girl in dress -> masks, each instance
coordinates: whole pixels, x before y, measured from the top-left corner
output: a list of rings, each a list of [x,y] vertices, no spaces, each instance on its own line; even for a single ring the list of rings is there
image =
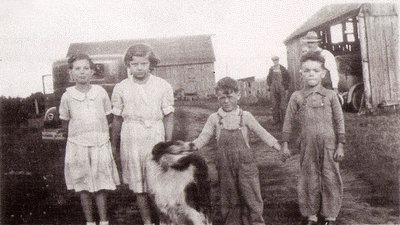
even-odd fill
[[[65,179],[68,190],[73,190],[80,194],[82,208],[88,225],[95,225],[96,223],[93,218],[92,196],[94,196],[100,219],[100,225],[108,225],[107,212],[107,195],[106,190],[116,190],[116,185],[120,184],[118,172],[112,155],[108,123],[111,119],[111,103],[107,92],[100,86],[90,84],[90,80],[94,72],[94,65],[90,58],[84,54],[80,54],[75,56],[70,57],[68,61],[71,76],[77,85],[68,88],[62,97],[59,109],[60,118],[63,123],[63,127],[68,130],[68,135],[66,147],[65,164]]]
[[[120,136],[120,154],[122,169],[123,182],[129,185],[129,189],[135,192],[143,223],[146,224],[151,224],[151,218],[150,201],[148,194],[147,174],[146,163],[151,154],[152,149],[154,145],[162,141],[169,141],[172,137],[174,113],[174,103],[173,90],[170,84],[162,78],[152,75],[151,72],[155,67],[159,61],[153,51],[149,46],[142,44],[138,44],[130,47],[127,51],[124,59],[128,74],[128,78],[124,79],[114,87],[112,98],[113,111],[114,117],[112,129],[112,141],[113,151],[116,152],[116,145]]]

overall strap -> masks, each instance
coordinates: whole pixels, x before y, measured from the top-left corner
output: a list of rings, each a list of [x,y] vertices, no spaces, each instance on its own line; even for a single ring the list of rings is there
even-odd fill
[[[218,113],[217,114],[219,118],[218,122],[219,126],[222,126],[222,121],[223,117]]]
[[[244,110],[240,109],[239,114],[240,118],[239,127],[240,128],[244,126],[243,115],[243,111]],[[221,127],[223,125],[222,121],[223,117],[218,113],[217,114],[219,118],[218,123]]]
[[[304,109],[307,104],[307,99],[305,94],[301,91],[302,101],[303,99],[301,106],[300,104],[300,109]]]
[[[241,108],[239,112],[240,120],[239,126],[240,128],[244,127],[243,115],[243,111]]]

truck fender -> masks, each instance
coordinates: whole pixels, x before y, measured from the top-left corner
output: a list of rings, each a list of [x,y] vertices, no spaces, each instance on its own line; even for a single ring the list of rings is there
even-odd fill
[[[350,88],[347,95],[348,96],[347,99],[347,104],[350,104],[352,100],[352,96],[354,92],[354,91],[358,86],[363,85],[363,82],[358,82],[360,83],[357,83],[350,87]]]
[[[55,106],[54,106],[50,108],[46,111],[44,118],[44,122],[45,121],[49,122],[54,120],[56,116],[57,112],[57,110]]]

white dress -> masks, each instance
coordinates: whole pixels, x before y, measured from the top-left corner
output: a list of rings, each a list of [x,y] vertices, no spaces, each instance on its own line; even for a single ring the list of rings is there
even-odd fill
[[[66,184],[68,190],[96,192],[100,190],[116,190],[116,185],[120,184],[118,173],[115,162],[112,155],[111,146],[109,138],[109,129],[106,116],[111,113],[111,105],[110,100],[105,90],[101,87],[93,84],[91,88],[86,94],[79,91],[74,87],[67,88],[66,92],[62,96],[59,109],[60,119],[69,120],[68,131],[68,138],[66,148],[65,163],[65,167],[64,171]]]
[[[124,80],[117,84],[114,88],[112,96],[113,114],[123,117],[123,122],[121,130],[121,143],[120,148],[123,182],[129,185],[129,188],[136,193],[143,193],[148,191],[147,187],[146,172],[146,163],[151,154],[153,146],[159,142],[165,140],[165,130],[163,122],[163,117],[174,111],[173,105],[174,103],[173,90],[169,83],[163,79],[150,74],[150,76],[146,82],[142,84],[135,83],[131,77]]]

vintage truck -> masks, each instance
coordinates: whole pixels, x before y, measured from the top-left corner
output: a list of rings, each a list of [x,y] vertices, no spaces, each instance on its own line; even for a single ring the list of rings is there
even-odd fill
[[[357,3],[333,4],[323,7],[288,36],[284,42],[287,48],[288,69],[292,77],[292,89],[296,90],[300,89],[302,84],[299,70],[303,36],[310,31],[317,32],[321,40],[321,47],[330,51],[336,58],[338,64],[340,76],[339,90],[344,98],[347,105],[354,110],[359,111],[363,108],[367,111],[374,111],[377,107],[394,106],[398,105],[400,100],[400,78],[398,48],[398,39],[399,35],[397,6],[393,3],[377,3]]]

